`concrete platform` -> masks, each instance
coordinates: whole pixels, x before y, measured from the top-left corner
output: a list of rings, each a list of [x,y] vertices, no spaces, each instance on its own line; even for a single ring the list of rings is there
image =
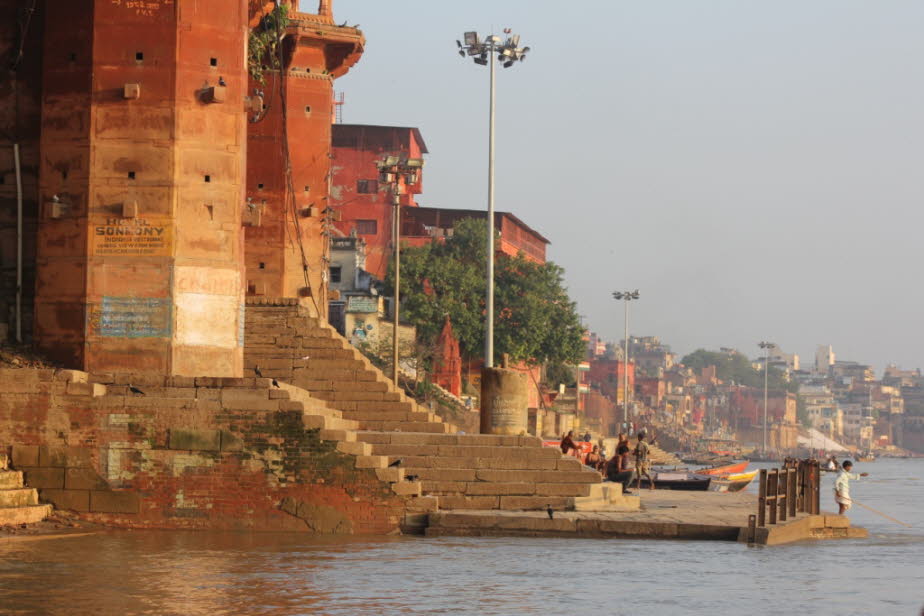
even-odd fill
[[[642,489],[640,511],[556,511],[552,520],[545,512],[485,511],[468,510],[430,513],[426,536],[492,536],[644,538],[747,541],[747,517],[756,512],[756,498],[753,494],[668,491],[650,491]],[[830,514],[812,516],[801,514],[783,523],[758,529],[754,544],[773,545],[810,539],[867,537],[865,529],[851,527],[847,517]]]

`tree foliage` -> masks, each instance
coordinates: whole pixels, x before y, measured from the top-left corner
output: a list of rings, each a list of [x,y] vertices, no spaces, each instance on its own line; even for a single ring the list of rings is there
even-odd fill
[[[403,318],[416,325],[420,338],[434,341],[442,328],[445,316],[449,315],[463,355],[469,358],[481,356],[483,350],[485,309],[486,231],[483,221],[467,219],[456,223],[453,235],[442,242],[433,242],[423,246],[402,249],[401,289]],[[584,354],[583,331],[575,304],[571,301],[563,284],[563,269],[552,263],[537,264],[521,256],[511,257],[499,253],[495,261],[495,361],[507,353],[513,361],[571,363],[579,361]],[[393,288],[393,273],[390,268],[386,281],[386,292],[391,293]]]
[[[703,367],[716,366],[716,377],[727,383],[733,382],[740,385],[763,388],[764,382],[764,375],[763,370],[756,370],[749,359],[739,352],[719,352],[699,349],[681,359],[683,364],[698,373]],[[795,384],[786,381],[784,373],[778,369],[771,366],[768,375],[768,386],[773,389],[796,390]]]
[[[288,15],[288,4],[277,4],[273,9],[261,18],[259,22],[250,32],[248,40],[248,71],[251,77],[260,83],[265,84],[265,70],[278,70],[280,66],[279,54],[280,34],[284,32],[289,22]]]

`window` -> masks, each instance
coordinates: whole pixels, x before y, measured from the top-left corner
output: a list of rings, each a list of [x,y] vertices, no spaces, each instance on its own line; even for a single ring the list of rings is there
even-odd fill
[[[377,220],[356,220],[356,230],[357,234],[364,235],[377,235]]]
[[[341,278],[342,266],[330,266],[330,283],[341,283]]]
[[[357,192],[361,194],[373,194],[378,192],[378,180],[370,180],[357,180]]]

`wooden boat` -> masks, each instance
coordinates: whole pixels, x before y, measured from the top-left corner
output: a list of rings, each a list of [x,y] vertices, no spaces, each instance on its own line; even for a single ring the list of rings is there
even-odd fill
[[[656,489],[680,490],[691,491],[703,491],[707,490],[711,481],[711,477],[698,478],[687,473],[655,473],[655,478],[654,483]],[[644,479],[641,485],[645,485]]]
[[[744,472],[750,462],[745,461],[743,462],[729,465],[712,467],[712,468],[703,469],[696,471],[696,475],[707,475],[718,476]]]
[[[855,459],[859,462],[872,462],[876,460],[875,456],[871,453],[864,455],[858,455]]]
[[[708,487],[708,491],[719,492],[736,492],[744,490],[753,480],[758,474],[759,470],[754,470],[749,472],[732,474],[720,477],[711,477],[712,480]]]

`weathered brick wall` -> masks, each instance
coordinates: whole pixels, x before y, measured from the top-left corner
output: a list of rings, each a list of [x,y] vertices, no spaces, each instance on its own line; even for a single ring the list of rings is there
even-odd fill
[[[0,371],[0,449],[10,448],[14,466],[25,470],[27,482],[48,502],[80,512],[85,518],[127,527],[250,529],[383,534],[396,531],[405,505],[371,469],[356,469],[356,457],[338,452],[334,441],[321,441],[318,429],[307,429],[303,422],[304,403],[289,399],[288,392],[273,388],[268,379],[244,378],[139,377],[131,383],[144,391],[145,396],[129,392],[129,378],[106,375],[89,378],[82,372],[22,369]]]

